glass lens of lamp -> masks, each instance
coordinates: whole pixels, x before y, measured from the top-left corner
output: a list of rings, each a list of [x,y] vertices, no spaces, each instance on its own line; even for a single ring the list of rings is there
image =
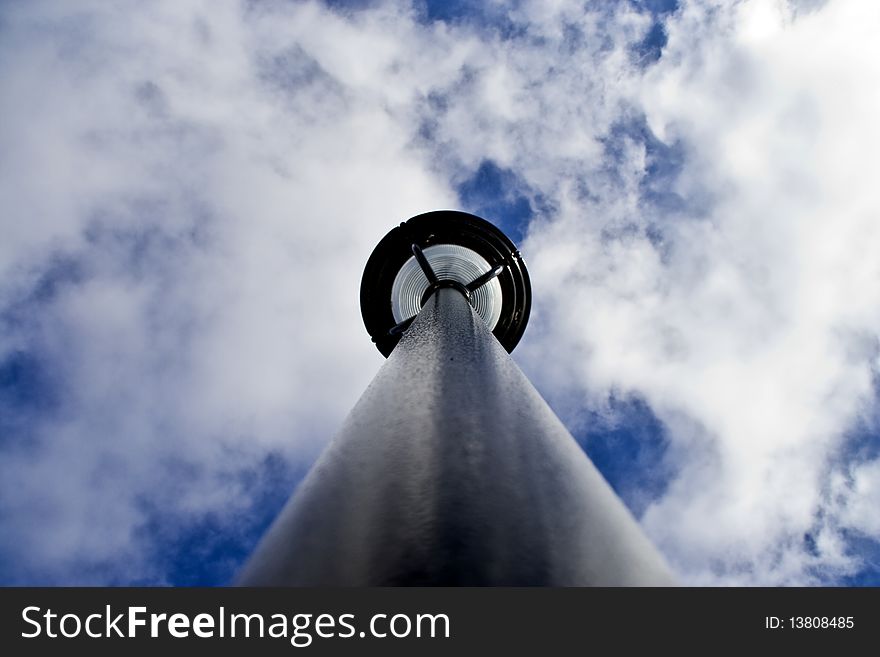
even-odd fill
[[[464,285],[468,284],[491,269],[490,265],[484,258],[474,251],[465,247],[449,244],[438,244],[423,249],[423,253],[437,276],[438,280],[454,280]],[[421,299],[430,285],[414,256],[409,258],[401,268],[393,282],[391,303],[395,322],[400,322],[417,314],[421,308]],[[500,318],[502,304],[501,286],[497,277],[471,293],[470,301],[476,312],[492,331]]]

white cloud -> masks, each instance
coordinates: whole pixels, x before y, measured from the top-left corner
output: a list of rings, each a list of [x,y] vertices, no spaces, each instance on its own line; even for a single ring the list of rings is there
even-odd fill
[[[841,531],[879,537],[871,511],[877,463],[841,459],[845,433],[872,403],[880,313],[880,226],[871,164],[878,149],[878,48],[868,30],[880,17],[872,3],[840,1],[823,4],[689,2],[665,22],[669,40],[658,63],[646,66],[636,52],[652,21],[627,5],[524,2],[511,11],[512,33],[463,24],[419,24],[416,13],[393,3],[358,12],[334,13],[315,3],[163,3],[126,5],[39,3],[6,7],[0,29],[0,202],[4,208],[0,264],[0,361],[22,351],[35,354],[57,388],[58,404],[38,417],[21,415],[32,446],[6,449],[0,472],[5,551],[20,565],[22,581],[76,581],[86,567],[100,568],[89,581],[164,580],[143,531],[157,505],[184,524],[213,513],[248,514],[251,494],[238,477],[272,451],[305,465],[336,428],[381,361],[362,329],[356,300],[362,267],[374,244],[396,222],[424,210],[457,206],[453,188],[487,159],[512,171],[539,208],[525,244],[537,305],[518,359],[573,425],[582,409],[601,408],[612,390],[643,397],[666,426],[675,477],[646,511],[642,522],[688,583],[797,583],[858,568]],[[644,126],[683,158],[680,170],[652,179],[652,166],[670,166],[633,126]],[[659,183],[682,199],[674,207],[655,202],[648,192]]]
[[[671,218],[646,205],[631,209],[630,219],[638,224],[661,220],[666,242],[663,256],[645,236],[605,245],[583,225],[576,205],[567,216],[534,233],[530,242],[534,275],[559,279],[559,290],[544,309],[555,350],[587,354],[573,373],[591,393],[617,387],[643,395],[671,429],[669,438],[681,459],[677,478],[645,514],[644,523],[689,581],[760,583],[805,583],[823,566],[833,573],[858,564],[844,559],[836,541],[815,557],[802,537],[833,523],[827,493],[846,432],[873,400],[872,367],[880,324],[880,265],[874,255],[880,247],[880,227],[872,164],[880,142],[873,118],[878,112],[879,55],[867,27],[877,22],[878,9],[865,3],[833,2],[814,12],[797,15],[783,3],[743,3],[730,7],[691,3],[667,23],[669,41],[661,61],[642,78],[637,95],[653,132],[668,143],[680,142],[688,153],[676,190],[685,197],[697,191],[712,203]],[[618,206],[620,201],[602,199],[594,212],[609,216],[601,201]],[[684,413],[691,428],[679,426],[674,418]]]
[[[138,535],[149,516],[143,507],[166,504],[167,516],[248,510],[234,475],[257,465],[268,449],[281,452],[294,463],[307,463],[334,432],[382,359],[363,333],[357,301],[361,269],[373,246],[393,223],[424,210],[456,204],[448,185],[429,173],[424,156],[407,147],[413,135],[389,112],[381,88],[364,89],[321,70],[346,22],[310,5],[287,8],[286,23],[299,30],[318,19],[328,39],[312,43],[268,29],[278,17],[251,15],[233,3],[167,3],[137,8],[79,4],[75,10],[60,4],[24,5],[7,12],[0,77],[3,81],[3,183],[2,300],[11,317],[2,342],[3,356],[36,352],[58,390],[62,408],[27,425],[39,445],[36,451],[10,451],[1,464],[5,529],[24,581],[75,581],[83,576],[75,563],[110,564],[97,579],[164,577],[150,570],[148,539]],[[56,271],[55,293],[38,301],[32,292],[52,262],[61,256],[77,264],[78,276]],[[359,44],[346,43],[364,62],[374,57],[372,42],[394,41],[374,31]],[[278,75],[299,75],[290,86]]]

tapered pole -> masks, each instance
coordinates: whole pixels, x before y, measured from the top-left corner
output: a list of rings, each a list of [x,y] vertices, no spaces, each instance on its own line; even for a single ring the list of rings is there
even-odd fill
[[[238,584],[262,586],[488,585],[605,586],[651,586],[675,584],[666,564],[617,496],[458,289],[446,288],[434,292],[348,417],[344,425],[265,536],[238,579]]]

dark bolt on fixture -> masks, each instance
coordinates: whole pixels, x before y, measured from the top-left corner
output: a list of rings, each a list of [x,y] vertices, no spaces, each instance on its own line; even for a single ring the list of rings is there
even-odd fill
[[[675,584],[667,565],[638,524],[550,408],[509,356],[523,335],[531,307],[531,287],[523,259],[512,243],[492,224],[465,212],[441,211],[418,215],[390,231],[378,244],[367,263],[361,285],[361,309],[367,331],[387,359],[335,437],[275,521],[238,577],[237,584],[256,586],[499,585],[586,586],[662,586]]]

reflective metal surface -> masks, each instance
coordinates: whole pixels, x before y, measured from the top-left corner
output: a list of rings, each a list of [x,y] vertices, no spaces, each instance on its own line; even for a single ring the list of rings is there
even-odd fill
[[[666,565],[617,496],[459,291],[440,288],[428,301],[348,417],[345,424],[274,523],[241,574],[237,584],[267,586],[474,585],[627,586],[672,585],[674,581]]]

